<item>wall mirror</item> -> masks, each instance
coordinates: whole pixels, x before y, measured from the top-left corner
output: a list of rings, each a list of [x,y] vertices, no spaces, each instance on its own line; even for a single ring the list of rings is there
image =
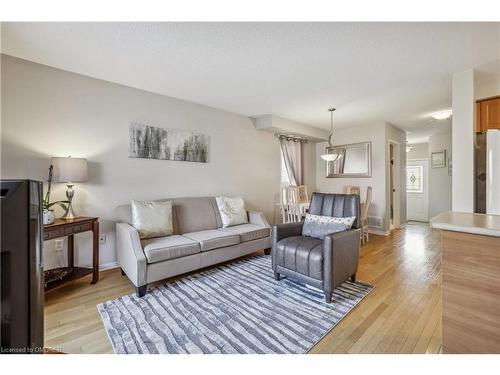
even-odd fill
[[[347,177],[351,178],[356,177],[371,177],[371,142],[363,142],[352,144],[340,145],[332,147],[327,147],[327,153],[340,155],[335,161],[327,162],[326,178],[330,178]]]

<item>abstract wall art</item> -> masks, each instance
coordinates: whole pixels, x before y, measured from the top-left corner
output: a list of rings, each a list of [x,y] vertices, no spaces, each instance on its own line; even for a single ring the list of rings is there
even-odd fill
[[[208,136],[198,133],[167,129],[140,124],[131,124],[129,130],[129,158],[141,158],[180,161],[199,162],[206,163],[208,156]]]

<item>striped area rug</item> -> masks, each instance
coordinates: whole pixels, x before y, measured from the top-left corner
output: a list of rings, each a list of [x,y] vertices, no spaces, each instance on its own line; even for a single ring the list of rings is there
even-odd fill
[[[97,305],[115,353],[305,353],[346,315],[374,288],[370,285],[362,282],[345,282],[334,291],[332,304],[326,303],[322,292],[286,279],[274,281],[270,256],[256,256],[191,275],[152,289],[141,299],[132,294]]]

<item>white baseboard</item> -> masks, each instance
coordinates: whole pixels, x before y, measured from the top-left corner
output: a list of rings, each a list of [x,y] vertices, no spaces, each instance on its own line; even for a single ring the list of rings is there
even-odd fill
[[[100,265],[99,268],[100,271],[116,268],[120,267],[119,266],[117,262],[118,261],[113,261],[115,262],[112,262]]]

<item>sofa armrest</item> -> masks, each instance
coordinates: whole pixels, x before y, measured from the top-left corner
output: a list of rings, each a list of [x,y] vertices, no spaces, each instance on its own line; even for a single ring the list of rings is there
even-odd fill
[[[262,212],[252,211],[248,211],[248,215],[249,223],[252,224],[263,226],[270,228],[270,226],[267,220]]]
[[[136,287],[142,286],[147,284],[146,279],[146,258],[143,250],[138,232],[134,227],[126,223],[116,223],[117,253],[117,257],[119,265]]]
[[[351,276],[355,275],[358,269],[359,260],[360,238],[360,229],[353,229],[336,233],[325,236],[323,242],[323,250],[324,262],[323,266],[324,276],[324,287],[326,291],[332,291],[337,286]]]

